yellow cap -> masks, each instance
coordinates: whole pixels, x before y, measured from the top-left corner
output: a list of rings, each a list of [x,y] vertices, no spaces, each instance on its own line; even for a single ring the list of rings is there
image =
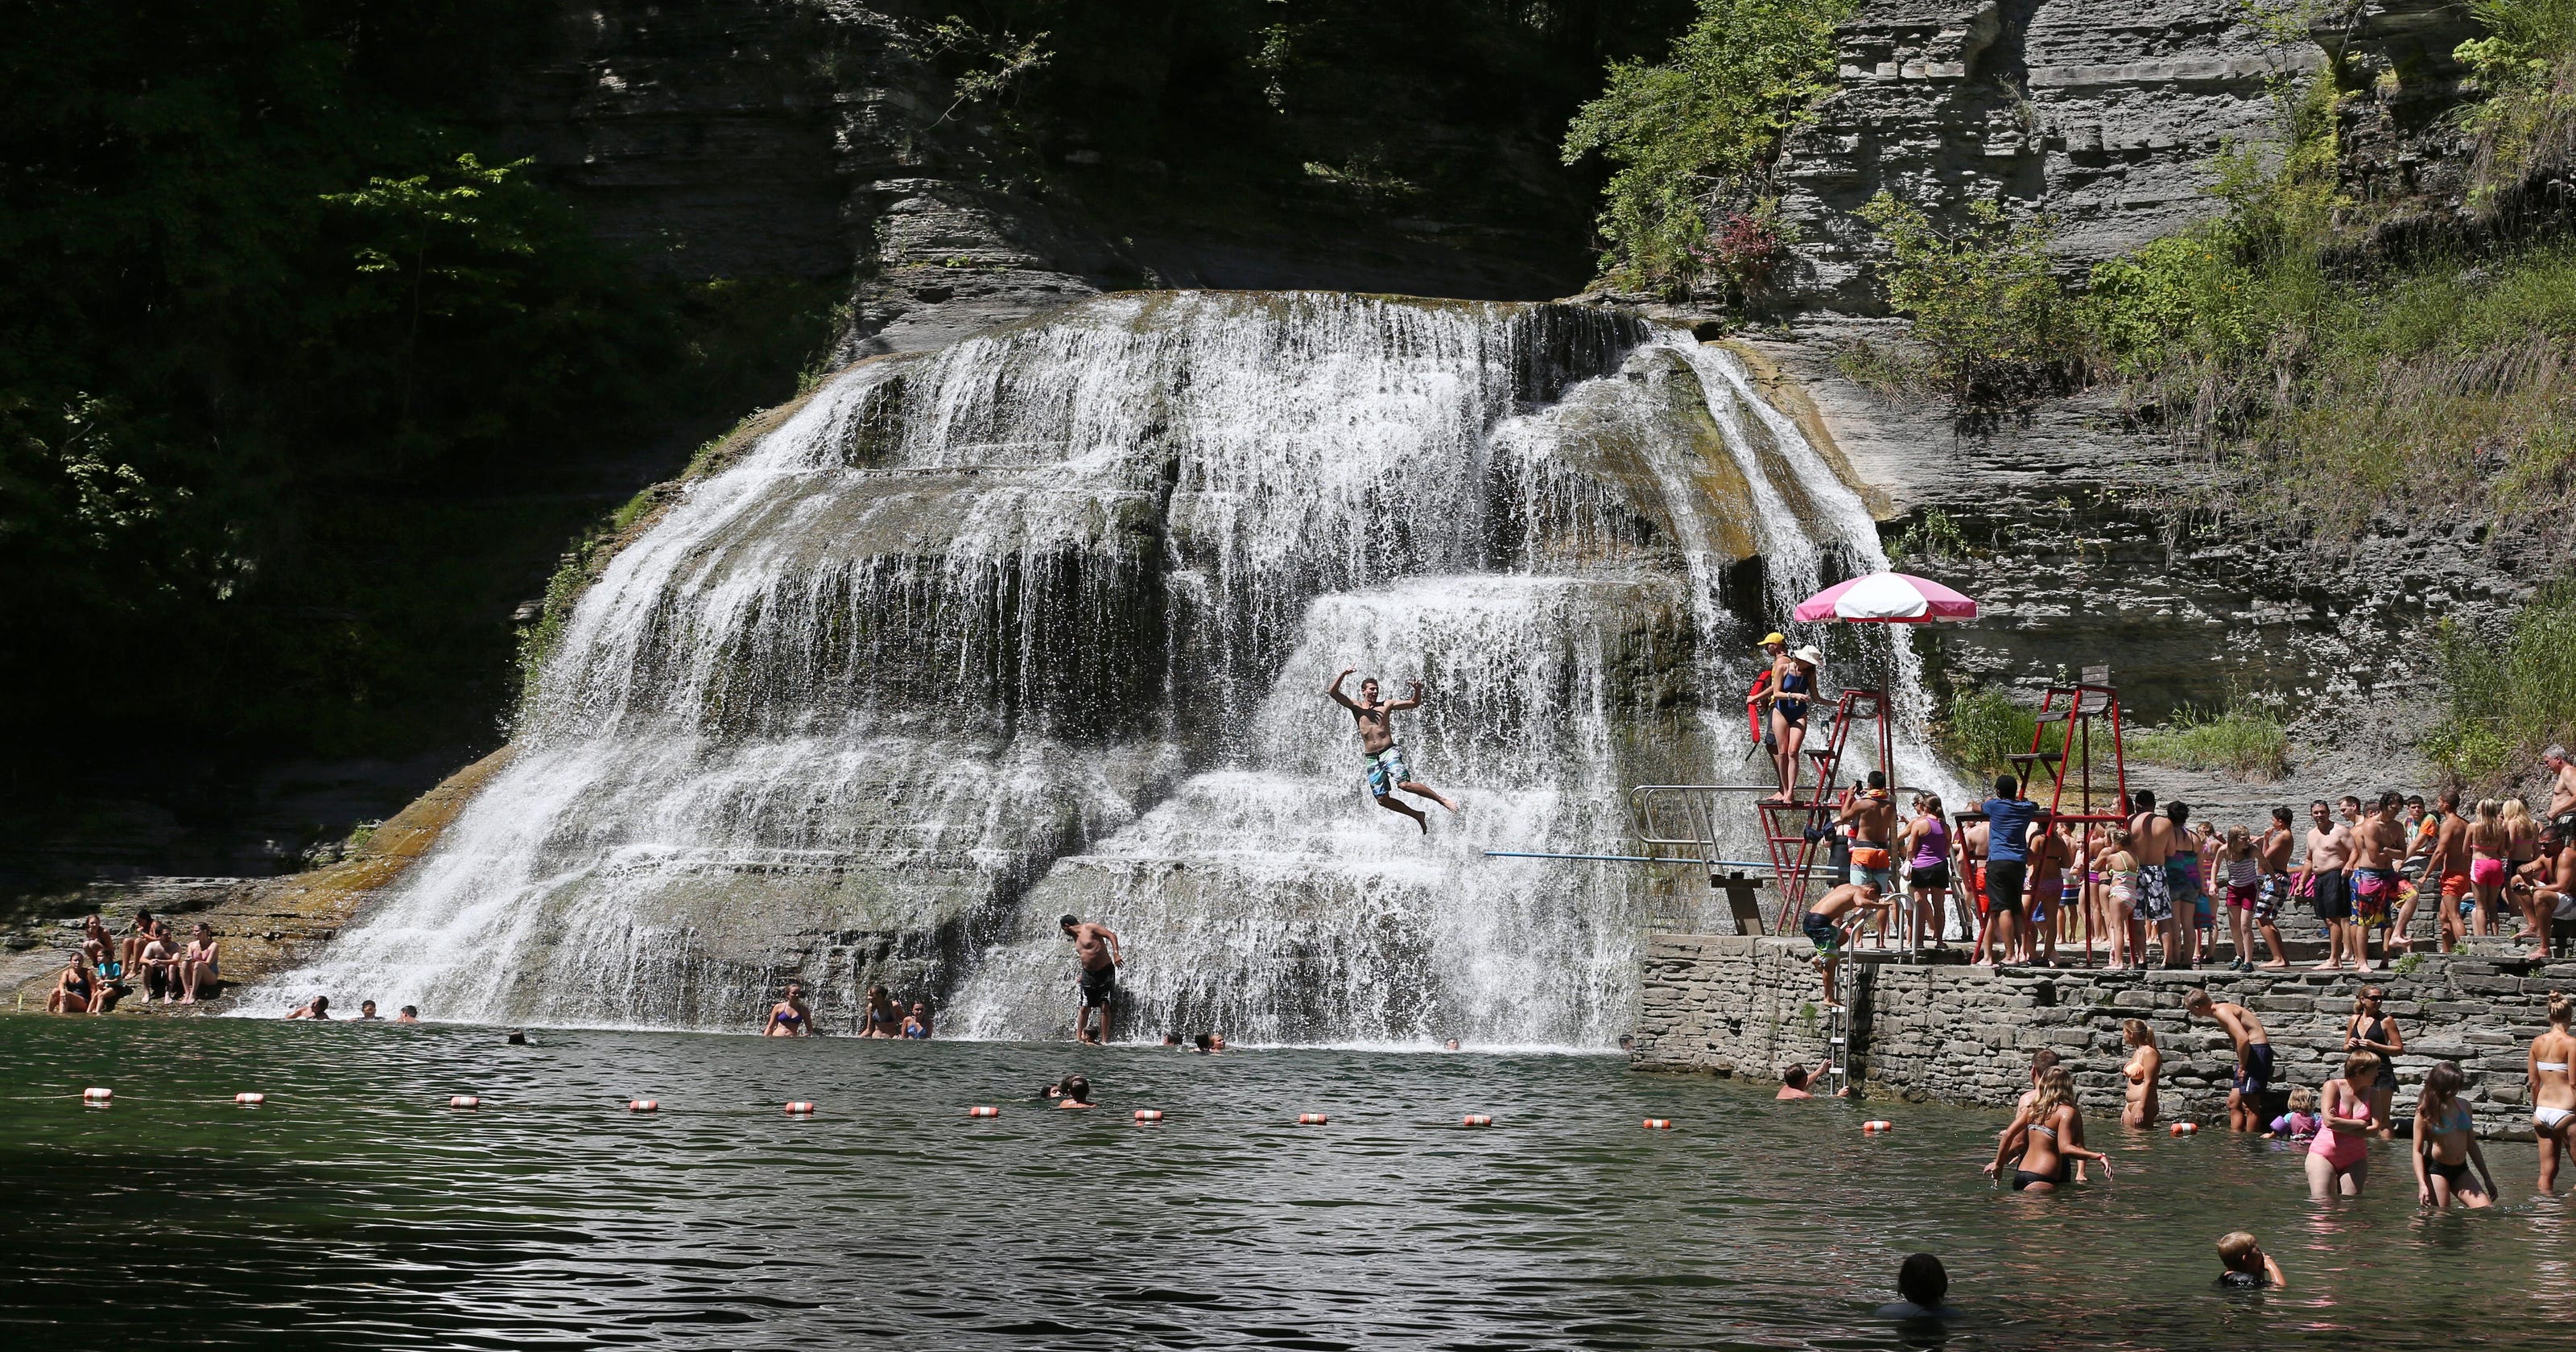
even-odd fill
[[[1778,645],[1785,646],[1786,642],[1785,636],[1777,631],[1769,634],[1758,643],[1756,647]]]

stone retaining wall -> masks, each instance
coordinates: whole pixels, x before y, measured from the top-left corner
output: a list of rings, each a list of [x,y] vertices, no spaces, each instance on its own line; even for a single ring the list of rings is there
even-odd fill
[[[1852,1008],[1853,1078],[1871,1095],[2008,1108],[2026,1086],[2029,1055],[2050,1046],[2066,1059],[2087,1112],[2116,1115],[2122,1101],[2120,1024],[2133,1016],[2150,1024],[2166,1057],[2160,1096],[2166,1118],[2221,1119],[2235,1057],[2224,1031],[2205,1019],[2184,1023],[2182,994],[2194,986],[2257,1011],[2275,1050],[2275,1090],[2321,1085],[2341,1059],[2343,1028],[2360,982],[2341,973],[2118,972],[2014,967],[2001,972],[1949,962],[1912,963],[1861,953]],[[1772,1080],[1789,1064],[1815,1065],[1828,1051],[1809,944],[1800,939],[1659,933],[1648,940],[1631,1065],[1639,1070],[1696,1071]],[[2411,974],[2374,973],[2408,1048],[2398,1059],[2397,1112],[2407,1114],[2426,1070],[2443,1059],[2460,1065],[2482,1136],[2528,1136],[2526,1045],[2544,1026],[2547,992],[2576,989],[2576,964],[2426,956]]]

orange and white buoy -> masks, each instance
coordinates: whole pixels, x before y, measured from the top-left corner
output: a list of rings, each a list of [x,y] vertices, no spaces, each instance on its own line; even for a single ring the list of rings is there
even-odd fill
[[[1493,1123],[1493,1119],[1490,1115],[1476,1114],[1469,1114],[1462,1117],[1462,1126],[1469,1127],[1490,1127]]]
[[[257,1107],[264,1103],[265,1097],[264,1093],[256,1092],[240,1092],[235,1095],[233,1100],[237,1105]]]
[[[1327,1125],[1329,1121],[1328,1116],[1322,1113],[1306,1113],[1300,1115],[1297,1120],[1299,1125]]]
[[[816,1104],[811,1101],[789,1101],[783,1106],[786,1114],[792,1116],[810,1116],[816,1112]]]
[[[626,1106],[629,1111],[635,1113],[651,1113],[658,1112],[659,1105],[657,1100],[649,1099],[634,1099],[629,1101]]]
[[[1875,1134],[1893,1132],[1893,1122],[1885,1120],[1869,1120],[1862,1124],[1862,1131],[1866,1134]]]
[[[1645,1118],[1643,1122],[1643,1129],[1650,1130],[1670,1130],[1673,1125],[1672,1119],[1654,1118]]]
[[[1000,1114],[999,1108],[992,1106],[973,1106],[968,1109],[966,1115],[972,1118],[997,1118]]]
[[[2171,1135],[2178,1137],[2197,1134],[2198,1128],[2196,1123],[2185,1121],[2178,1121],[2171,1124],[2169,1130]]]
[[[1138,1109],[1133,1111],[1133,1119],[1136,1123],[1145,1124],[1160,1123],[1164,1115],[1161,1110],[1147,1109]]]
[[[83,1090],[82,1098],[85,1103],[104,1105],[112,1101],[114,1092],[111,1088],[91,1087]]]
[[[453,1109],[475,1109],[480,1107],[480,1097],[468,1095],[459,1095],[450,1097],[449,1106]]]

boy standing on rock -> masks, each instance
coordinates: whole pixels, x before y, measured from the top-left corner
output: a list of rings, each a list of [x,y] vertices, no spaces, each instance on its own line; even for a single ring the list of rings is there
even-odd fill
[[[2188,1017],[2212,1018],[2228,1033],[2237,1055],[2238,1069],[2227,1100],[2231,1130],[2255,1132],[2262,1130],[2261,1108],[2268,1089],[2274,1061],[2266,1030],[2257,1016],[2240,1004],[2213,1001],[2205,990],[2195,989],[2186,992],[2184,1007]]]

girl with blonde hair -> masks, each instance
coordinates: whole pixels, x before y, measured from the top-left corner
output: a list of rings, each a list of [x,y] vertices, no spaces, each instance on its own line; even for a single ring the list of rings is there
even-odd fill
[[[2482,936],[2492,935],[2495,910],[2501,899],[2510,847],[2508,834],[2501,821],[2499,800],[2483,799],[2476,804],[2476,814],[2468,829],[2471,850],[2470,879],[2476,906],[2475,934]]]
[[[2071,1160],[2083,1160],[2100,1164],[2107,1178],[2112,1173],[2107,1156],[2083,1146],[2081,1114],[2074,1101],[2071,1073],[2063,1066],[2056,1066],[2043,1073],[2031,1112],[2024,1153],[2011,1184],[2015,1191],[2051,1192],[2071,1181]]]

